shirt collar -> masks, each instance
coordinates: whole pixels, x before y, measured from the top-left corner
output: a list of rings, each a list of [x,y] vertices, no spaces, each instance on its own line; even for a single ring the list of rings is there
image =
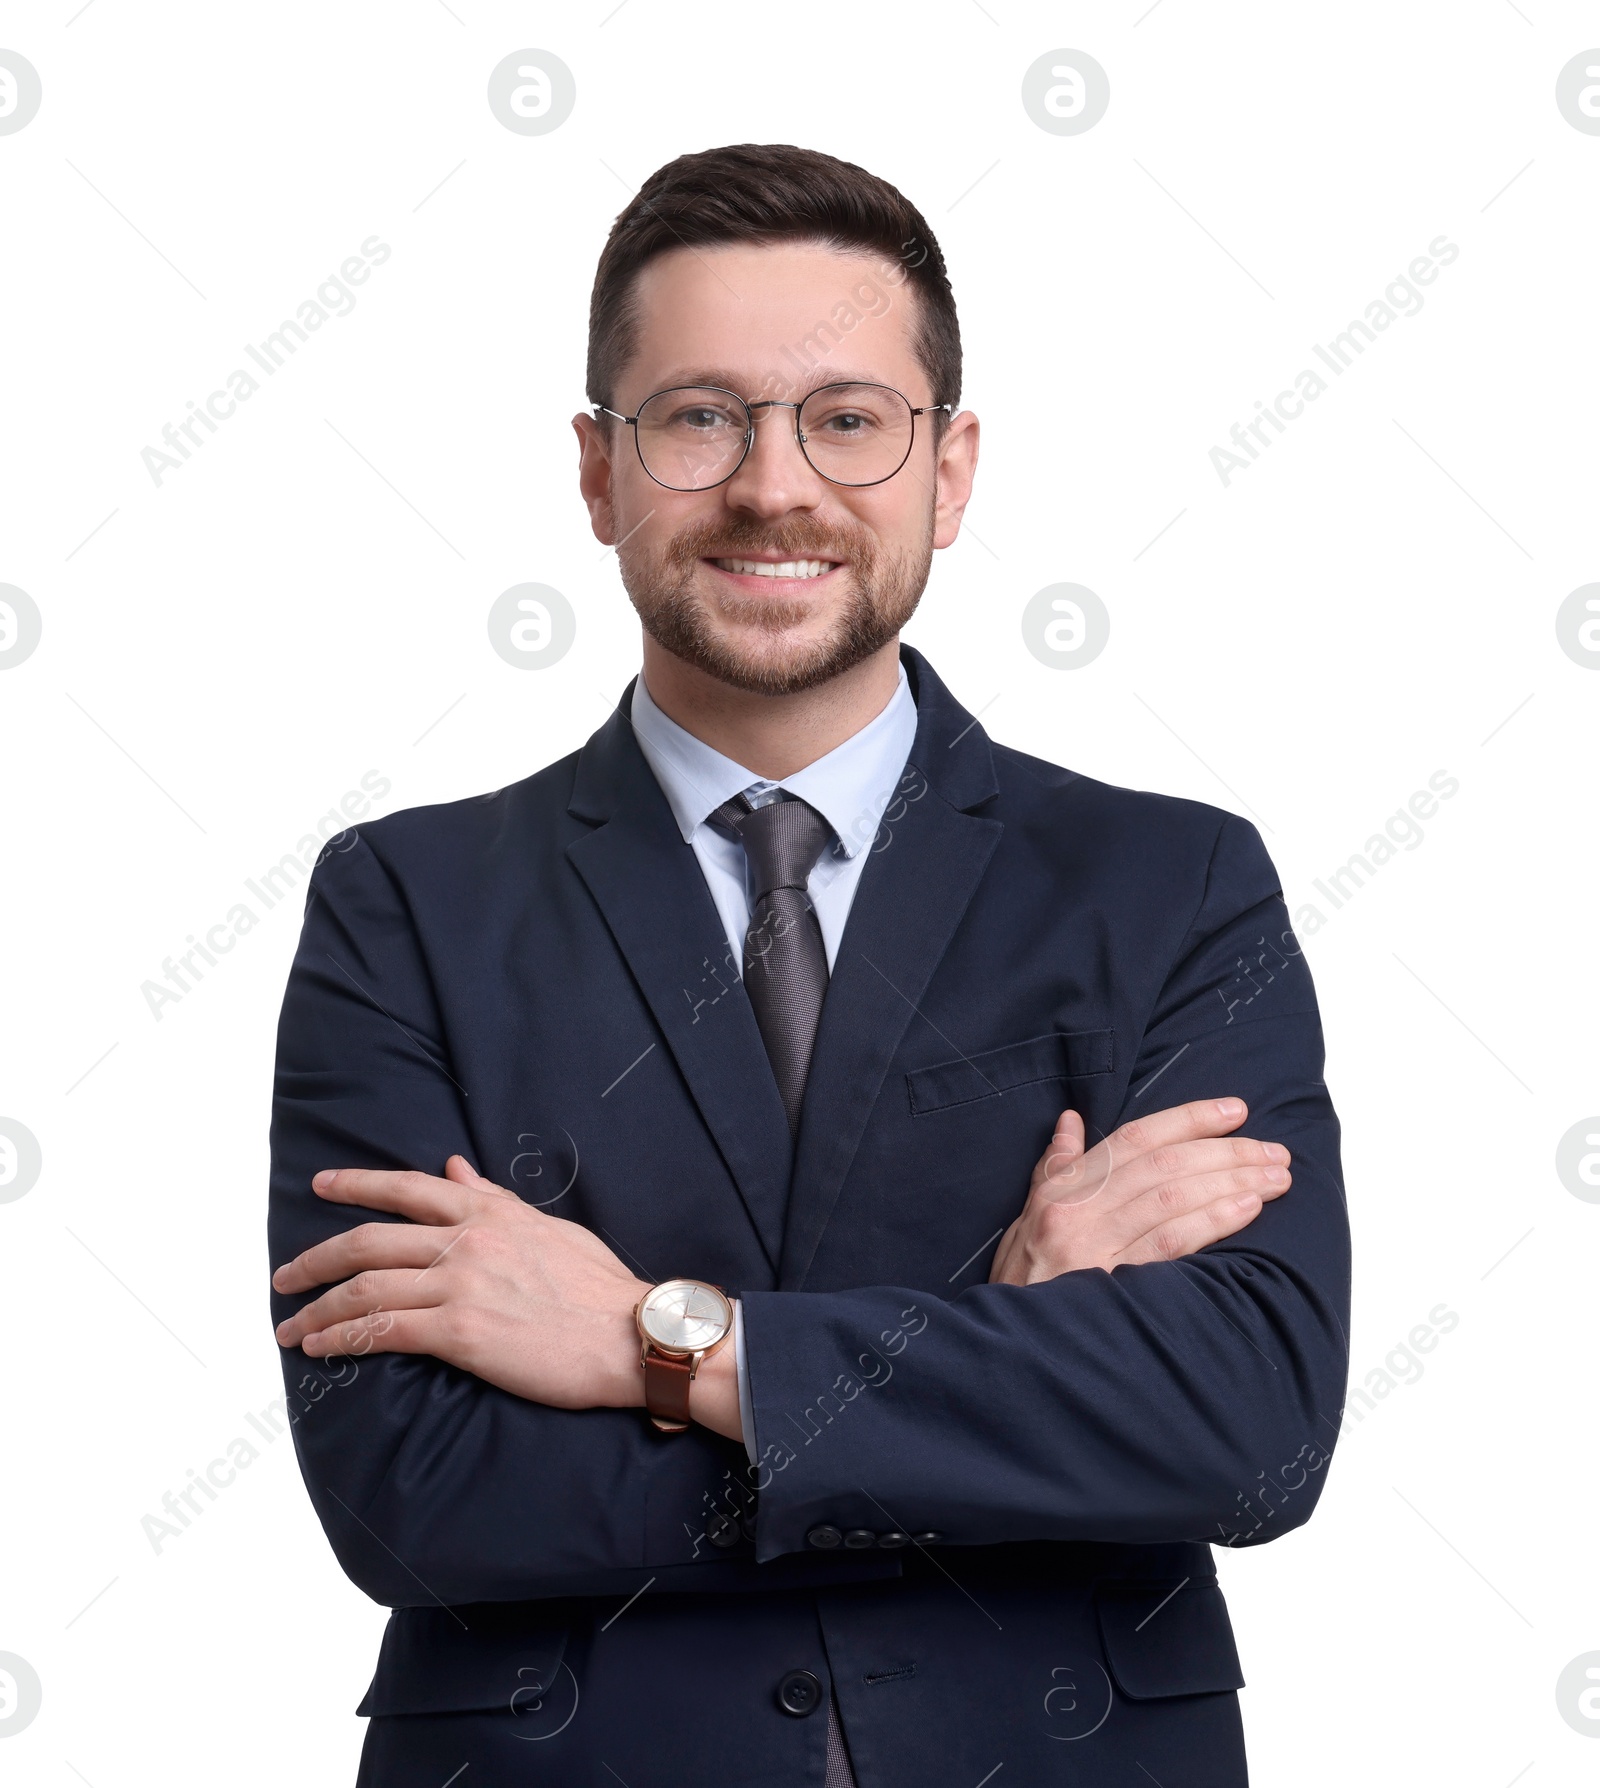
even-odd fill
[[[823,815],[835,832],[842,855],[854,858],[875,839],[879,820],[900,781],[916,731],[917,713],[903,664],[894,694],[884,709],[865,727],[807,767],[774,784],[722,754],[670,719],[650,697],[642,673],[636,681],[631,704],[631,719],[640,747],[663,790],[684,840],[688,842],[719,806],[741,792],[760,793],[779,787],[806,801]]]

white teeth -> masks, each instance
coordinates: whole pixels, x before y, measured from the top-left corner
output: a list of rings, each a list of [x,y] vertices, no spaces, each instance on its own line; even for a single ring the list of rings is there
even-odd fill
[[[772,563],[761,561],[728,558],[712,561],[721,569],[736,574],[785,578],[810,578],[819,576],[833,569],[833,562],[813,559]]]

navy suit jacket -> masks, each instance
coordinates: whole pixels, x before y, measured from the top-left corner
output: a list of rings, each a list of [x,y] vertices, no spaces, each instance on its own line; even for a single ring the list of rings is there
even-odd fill
[[[1349,1234],[1314,991],[1268,856],[1253,826],[1214,807],[1117,788],[994,744],[910,648],[902,649],[920,716],[902,792],[885,815],[838,950],[794,1142],[712,898],[620,707],[578,753],[494,794],[392,814],[334,839],[316,866],[281,1018],[273,1111],[270,1252],[274,1265],[367,1215],[317,1199],[309,1181],[325,1165],[442,1169],[452,1152],[544,1209],[591,1227],[644,1277],[702,1276],[743,1297],[757,1456],[705,1429],[662,1437],[637,1410],[561,1411],[523,1400],[430,1357],[284,1358],[304,1480],[341,1566],[392,1614],[370,1691],[363,1781],[435,1787],[466,1761],[471,1782],[821,1784],[825,1720],[783,1705],[836,1694],[861,1788],[1032,1781],[1237,1788],[1246,1775],[1235,1691],[1243,1683],[1211,1548],[1261,1543],[1306,1521],[1323,1485],[1348,1371]],[[994,1249],[1065,1106],[1081,1111],[1091,1141],[1162,1106],[1231,1093],[1249,1102],[1245,1133],[1289,1146],[1295,1183],[1237,1235],[1181,1261],[1083,1271],[1024,1288],[985,1283]],[[275,1322],[307,1300],[274,1297]]]

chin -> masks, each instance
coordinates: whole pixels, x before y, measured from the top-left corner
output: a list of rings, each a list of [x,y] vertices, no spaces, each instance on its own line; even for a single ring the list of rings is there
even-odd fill
[[[766,631],[753,637],[743,630],[731,635],[721,635],[708,642],[709,650],[701,665],[726,683],[751,692],[778,695],[797,693],[829,680],[849,666],[841,661],[842,642],[827,630],[810,631],[788,630],[778,636]]]

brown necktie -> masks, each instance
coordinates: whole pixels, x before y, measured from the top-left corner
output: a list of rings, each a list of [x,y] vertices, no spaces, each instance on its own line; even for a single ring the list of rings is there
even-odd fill
[[[797,1130],[813,1046],[829,976],[825,947],[807,889],[809,875],[833,831],[824,817],[800,798],[784,796],[755,808],[741,794],[718,809],[715,816],[744,844],[749,871],[750,917],[743,953],[743,979],[788,1118],[791,1135]]]

